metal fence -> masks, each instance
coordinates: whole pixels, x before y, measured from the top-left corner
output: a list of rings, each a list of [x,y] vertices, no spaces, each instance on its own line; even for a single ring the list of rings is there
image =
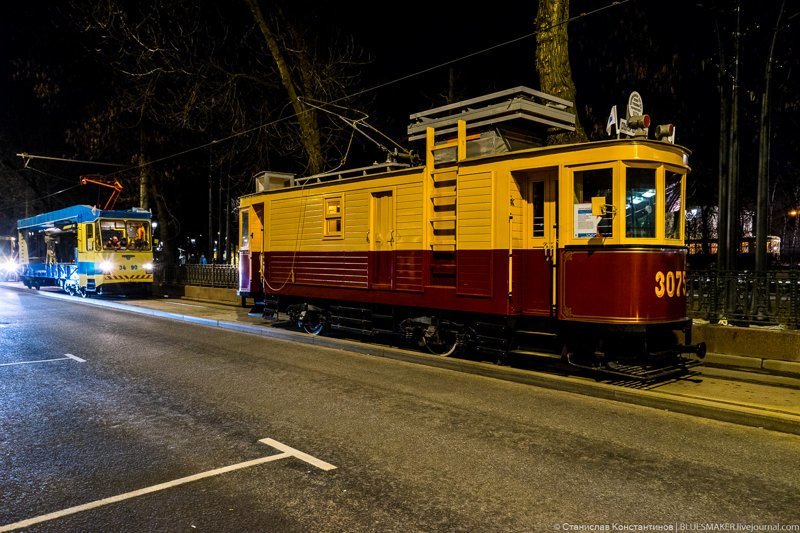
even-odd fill
[[[725,319],[729,323],[741,325],[780,325],[792,328],[800,328],[800,271],[770,271],[762,274],[750,271],[733,271],[698,270],[686,272],[688,315],[693,318],[702,318],[715,323]]]
[[[172,285],[191,285],[226,288],[238,288],[238,267],[234,265],[220,265],[214,264],[202,265],[198,264],[186,265],[166,265],[160,264],[155,268],[154,277],[154,282]]]
[[[800,328],[800,270],[772,271],[760,274],[750,271],[738,271],[694,270],[687,272],[686,279],[688,315],[693,318],[705,319],[715,323],[724,320],[734,324],[747,325],[781,325],[790,328]],[[175,266],[158,265],[155,272],[155,282],[177,285],[193,285],[228,288],[238,288],[238,267],[234,265],[192,265]]]

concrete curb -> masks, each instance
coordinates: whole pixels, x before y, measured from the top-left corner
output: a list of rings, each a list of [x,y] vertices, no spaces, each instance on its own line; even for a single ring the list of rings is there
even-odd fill
[[[749,370],[765,370],[795,377],[800,376],[800,362],[761,358],[745,356],[715,353],[707,353],[705,360],[706,364],[725,367],[738,368]]]
[[[50,292],[36,292],[36,294],[77,303],[82,303],[206,326],[210,326],[284,341],[305,343],[324,348],[341,350],[455,371],[545,388],[658,409],[747,426],[800,435],[800,416],[775,410],[763,409],[725,402],[646,390],[632,389],[570,377],[547,374],[461,359],[448,358],[396,348],[331,337],[321,337],[263,326],[216,320],[150,309],[129,304],[91,299],[78,299],[69,295]],[[28,288],[3,285],[13,290],[31,292]]]

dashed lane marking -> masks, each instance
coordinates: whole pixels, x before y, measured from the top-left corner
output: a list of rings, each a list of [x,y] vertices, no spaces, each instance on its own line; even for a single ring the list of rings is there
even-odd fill
[[[86,362],[86,360],[71,354],[66,353],[64,357],[48,359],[43,360],[27,361],[23,361],[7,363],[0,363],[0,366],[8,366],[28,364],[42,363],[60,361],[69,360],[73,360],[82,363]]]
[[[6,525],[0,526],[0,532],[7,532],[70,515],[144,495],[164,490],[202,479],[274,461],[291,457],[299,459],[325,471],[334,470],[335,466],[320,460],[272,439],[266,438],[258,441],[280,451],[281,453],[223,467],[185,477],[175,480],[144,488],[73,507]]]

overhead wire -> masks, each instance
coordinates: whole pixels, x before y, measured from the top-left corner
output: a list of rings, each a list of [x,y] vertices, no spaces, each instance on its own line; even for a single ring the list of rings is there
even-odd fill
[[[31,199],[25,199],[29,202],[33,202],[41,200],[61,194],[78,187],[80,187],[80,184],[77,184],[46,195]],[[0,211],[6,211],[10,210],[19,206],[18,202],[13,202],[0,207]]]
[[[595,15],[601,12],[632,2],[634,0],[615,0],[609,4],[576,15],[565,20],[525,34],[420,70],[399,77],[340,97],[326,103],[330,105],[375,91],[430,72],[533,37],[542,32]],[[301,111],[236,132],[218,139],[146,162],[105,174],[109,176],[125,173],[147,167],[222,143],[238,137],[246,135],[297,117],[301,114],[309,111]]]

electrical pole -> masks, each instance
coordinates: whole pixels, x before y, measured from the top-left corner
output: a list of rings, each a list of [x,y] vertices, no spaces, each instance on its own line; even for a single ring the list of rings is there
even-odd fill
[[[226,207],[225,211],[226,215],[225,224],[225,259],[228,264],[232,264],[231,257],[230,234],[230,167],[227,178],[226,197]]]
[[[222,165],[219,166],[218,181],[218,192],[217,211],[218,215],[217,218],[218,222],[217,225],[216,252],[214,260],[215,263],[222,263],[223,244],[222,243],[222,229],[223,213],[222,208],[223,194]]]
[[[761,109],[759,139],[758,179],[757,184],[756,257],[756,272],[763,272],[767,271],[766,242],[768,230],[768,205],[770,149],[769,98],[772,66],[774,49],[786,1],[782,0],[772,38],[765,70],[764,88],[761,99]]]
[[[727,227],[724,228],[727,254],[724,258],[724,268],[729,271],[735,268],[736,258],[739,246],[739,235],[738,228],[739,224],[738,207],[739,155],[738,117],[739,113],[739,95],[740,52],[741,9],[741,1],[737,6],[737,16],[735,40],[734,72],[732,80],[731,93],[731,107],[728,151],[728,171],[727,206],[720,205],[720,209],[727,209]]]
[[[209,162],[208,185],[208,244],[206,261],[212,261],[213,255],[213,163],[213,147],[209,149]]]
[[[717,234],[717,268],[718,272],[724,271],[728,253],[726,234],[728,225],[727,199],[728,195],[728,146],[729,136],[728,132],[729,98],[727,87],[729,71],[722,34],[722,29],[717,24],[716,31],[718,41],[719,57],[718,87],[719,97],[719,122],[720,126],[719,135],[718,169]]]

